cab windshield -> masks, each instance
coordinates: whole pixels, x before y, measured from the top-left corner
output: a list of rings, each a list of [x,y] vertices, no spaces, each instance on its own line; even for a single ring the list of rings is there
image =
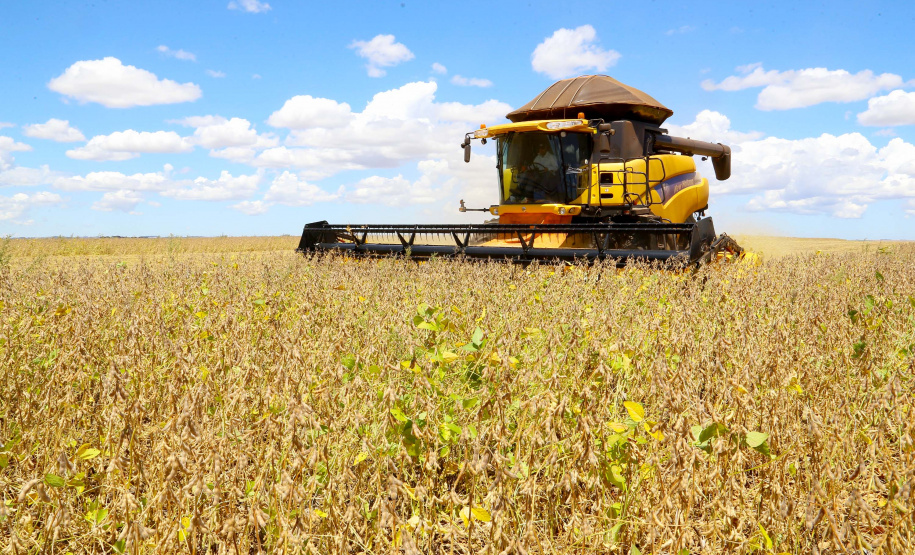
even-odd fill
[[[506,204],[537,203],[568,203],[579,197],[589,184],[589,167],[592,140],[590,135],[585,133],[565,133],[564,137],[557,133],[529,132],[516,132],[498,137],[498,165],[500,177],[501,203]]]

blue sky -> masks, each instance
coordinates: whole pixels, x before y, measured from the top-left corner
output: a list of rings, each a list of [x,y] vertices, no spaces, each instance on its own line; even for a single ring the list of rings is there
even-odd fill
[[[492,147],[475,148],[472,163],[465,166],[459,146],[464,133],[484,123],[494,124],[560,78],[602,72],[647,92],[676,112],[665,124],[673,132],[733,145],[733,178],[717,183],[710,167],[701,166],[711,182],[711,214],[719,231],[848,238],[915,238],[915,54],[905,46],[915,22],[915,5],[909,2],[646,2],[641,9],[619,2],[325,2],[224,0],[208,2],[5,2],[0,9],[0,75],[0,235],[251,235],[298,234],[303,223],[324,219],[337,223],[472,222],[481,216],[457,213],[457,201],[483,207],[497,201]]]

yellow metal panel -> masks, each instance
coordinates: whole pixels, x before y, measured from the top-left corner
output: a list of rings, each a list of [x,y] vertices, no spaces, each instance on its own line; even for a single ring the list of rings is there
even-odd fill
[[[513,123],[497,125],[486,128],[488,132],[487,137],[492,137],[512,132],[521,132],[536,131],[548,133],[559,133],[563,131],[570,132],[585,132],[592,133],[597,132],[586,123],[562,129],[548,129],[547,124],[558,121],[579,121],[575,119],[572,120],[542,120]]]
[[[582,207],[566,204],[557,204],[553,203],[547,204],[535,204],[506,204],[495,206],[491,206],[490,213],[494,215],[517,213],[542,214],[571,215],[576,215],[580,213]]]

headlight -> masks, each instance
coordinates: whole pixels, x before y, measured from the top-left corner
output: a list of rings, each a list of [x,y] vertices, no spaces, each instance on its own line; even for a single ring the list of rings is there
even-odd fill
[[[566,211],[565,207],[560,207],[558,211],[558,212],[560,215],[564,215],[566,212]]]
[[[499,211],[498,207],[492,207],[491,212],[494,215],[498,215]]]
[[[547,129],[554,130],[564,129],[578,126],[586,124],[583,120],[570,120],[566,121],[561,121],[551,122],[546,125]]]
[[[477,138],[484,138],[489,136],[489,132],[488,129],[479,129],[474,132],[474,137]]]

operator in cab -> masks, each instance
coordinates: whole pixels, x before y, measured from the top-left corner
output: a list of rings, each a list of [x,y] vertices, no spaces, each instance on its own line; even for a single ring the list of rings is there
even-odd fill
[[[520,202],[536,202],[555,201],[559,190],[560,177],[559,172],[559,160],[547,141],[543,140],[539,143],[536,155],[522,175],[520,190],[524,198]]]

